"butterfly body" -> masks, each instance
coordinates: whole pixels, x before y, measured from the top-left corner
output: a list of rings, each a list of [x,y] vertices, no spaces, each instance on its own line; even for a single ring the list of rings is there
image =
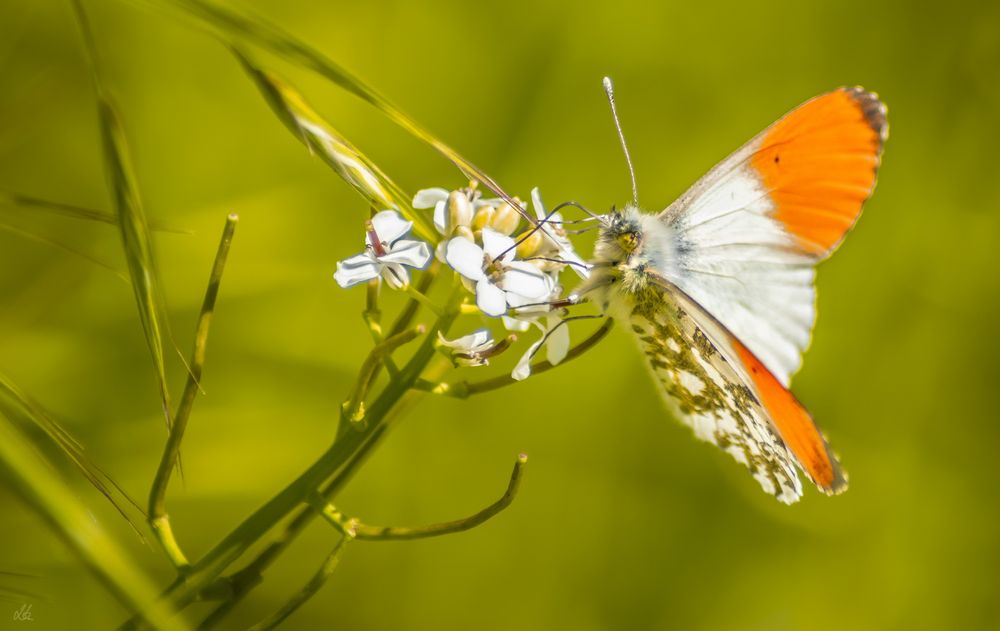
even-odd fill
[[[630,205],[619,211],[614,211],[606,217],[606,223],[601,229],[595,248],[593,273],[584,291],[594,291],[592,299],[601,304],[610,306],[610,301],[616,294],[615,290],[629,294],[638,294],[650,283],[649,272],[656,270],[662,274],[674,275],[680,272],[678,264],[681,254],[682,245],[668,224]]]
[[[748,468],[765,491],[788,504],[802,496],[797,466],[825,493],[834,494],[846,489],[846,476],[807,411],[787,388],[808,344],[815,317],[815,264],[830,254],[853,225],[872,189],[886,132],[885,109],[876,96],[857,88],[842,88],[801,105],[727,158],[660,214],[643,213],[634,204],[603,216],[590,278],[577,290],[632,331],[673,414],[693,428],[697,437],[719,446]]]

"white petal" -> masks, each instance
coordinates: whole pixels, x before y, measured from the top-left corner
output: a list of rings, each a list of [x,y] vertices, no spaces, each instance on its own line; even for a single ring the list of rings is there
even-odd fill
[[[531,198],[533,207],[536,215],[539,220],[543,219],[546,215],[546,211],[541,198],[540,192],[538,187],[534,187],[531,192]],[[552,219],[555,219],[554,215]]]
[[[447,221],[447,216],[446,211],[447,203],[446,199],[438,202],[434,205],[433,220],[435,226],[440,233],[447,236],[448,232]]]
[[[482,312],[487,315],[493,317],[498,317],[504,314],[507,310],[507,306],[504,291],[484,278],[478,281],[476,288],[476,299],[477,305]]]
[[[555,366],[565,359],[569,349],[570,343],[569,329],[567,325],[562,323],[560,319],[551,316],[547,320],[550,332],[546,344],[547,360]]]
[[[588,264],[572,250],[570,245],[570,249],[563,249],[561,252],[561,259],[577,263],[570,266],[577,275],[585,279],[589,278],[591,266]]]
[[[505,290],[536,301],[540,301],[546,298],[551,294],[553,287],[552,279],[532,264],[521,261],[515,261],[507,264],[507,265],[500,283],[501,287]]]
[[[500,198],[489,198],[487,199],[478,199],[473,201],[473,206],[475,210],[485,206],[497,207],[504,201]]]
[[[378,277],[381,266],[374,261],[368,254],[359,254],[343,261],[337,263],[337,269],[334,275],[335,280],[343,289]]]
[[[449,266],[464,276],[474,281],[485,280],[485,274],[483,270],[484,253],[483,249],[465,237],[458,236],[449,240],[446,248],[445,259]]]
[[[510,331],[515,331],[522,332],[527,330],[530,326],[530,322],[524,319],[507,316],[506,315],[501,318],[506,329]],[[508,293],[508,298],[511,296]]]
[[[338,263],[338,267],[342,266],[349,268],[355,268],[376,263],[374,256],[367,249],[366,251],[348,258]]]
[[[439,331],[439,339],[441,344],[450,348],[466,352],[471,352],[492,344],[492,337],[489,329],[480,329],[470,334],[453,340],[447,340]]]
[[[527,305],[533,305],[533,307],[529,307],[525,310],[536,311],[540,310],[544,312],[549,310],[548,305],[538,305],[538,303],[542,301],[536,298],[530,298],[521,295],[514,292],[508,291],[507,301],[509,306],[512,308],[523,308]]]
[[[412,222],[405,220],[397,211],[391,210],[383,210],[372,217],[371,221],[378,237],[383,243],[391,244],[406,234],[412,227]]]
[[[536,350],[541,343],[540,339],[530,346],[528,350],[521,357],[511,374],[512,378],[520,382],[530,376],[531,361]]]
[[[412,206],[416,209],[424,209],[434,207],[440,201],[446,200],[450,192],[443,188],[434,187],[434,188],[423,189],[417,192],[413,199]]]
[[[382,266],[381,274],[392,289],[400,289],[406,287],[409,283],[409,275],[405,267],[399,264],[390,263]]]
[[[388,253],[377,259],[383,263],[392,263],[406,265],[419,269],[423,269],[427,265],[431,258],[431,254],[428,246],[424,241],[408,240],[403,239],[396,242]]]
[[[513,247],[515,243],[514,239],[495,231],[488,227],[484,227],[482,231],[483,248],[486,254],[494,259],[503,255],[502,260],[506,261],[510,259],[514,256],[514,251]]]

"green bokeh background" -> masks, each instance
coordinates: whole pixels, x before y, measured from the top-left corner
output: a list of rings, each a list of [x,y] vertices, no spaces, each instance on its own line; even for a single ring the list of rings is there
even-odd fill
[[[889,104],[891,131],[878,188],[853,235],[819,271],[819,323],[794,389],[827,432],[852,477],[848,494],[828,499],[810,489],[801,504],[786,508],[762,493],[746,472],[668,417],[626,331],[616,331],[594,353],[514,388],[464,401],[427,398],[390,436],[339,500],[342,509],[377,524],[419,524],[468,515],[498,496],[517,452],[531,454],[523,490],[511,509],[474,531],[429,541],[353,544],[329,584],[286,624],[288,628],[397,629],[988,629],[1000,626],[997,470],[1000,193],[995,150],[1000,136],[1000,4],[993,2],[680,3],[616,2],[264,2],[250,6],[357,73],[516,194],[539,185],[550,203],[573,198],[596,210],[627,201],[630,187],[600,85],[602,75],[613,76],[645,207],[661,209],[713,164],[800,101],[842,84],[862,84]],[[336,261],[358,251],[366,206],[354,192],[288,134],[224,47],[189,24],[127,2],[88,2],[110,83],[123,112],[145,205],[153,220],[192,234],[156,234],[156,246],[178,346],[186,353],[224,216],[237,211],[241,219],[219,301],[204,381],[184,450],[186,482],[171,487],[170,510],[182,544],[196,557],[314,460],[332,439],[338,408],[370,343],[360,316],[364,291],[341,291],[331,280]],[[0,369],[55,412],[86,445],[88,454],[137,498],[145,498],[164,438],[154,378],[128,283],[78,256],[0,230]],[[109,210],[90,78],[68,2],[5,0],[0,6],[0,188]],[[34,628],[110,628],[126,613],[33,513],[0,487],[0,570],[32,573],[30,588],[49,597],[33,606]],[[315,107],[407,189],[463,184],[455,168],[370,108],[305,71],[262,58],[305,93]],[[318,522],[268,573],[264,584],[235,611],[228,628],[243,628],[272,612],[316,570],[336,537]],[[0,221],[51,238],[125,270],[116,229],[2,206]],[[81,497],[160,585],[172,577],[158,548],[143,544],[84,481],[66,473]],[[185,371],[173,352],[168,359],[172,389],[179,393]],[[17,625],[0,601],[0,628]]]

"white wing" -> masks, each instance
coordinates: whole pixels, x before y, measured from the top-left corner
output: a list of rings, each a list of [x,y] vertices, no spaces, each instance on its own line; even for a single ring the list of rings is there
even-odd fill
[[[830,253],[854,223],[874,185],[882,143],[886,135],[885,108],[874,95],[857,88],[840,89],[817,98],[797,108],[720,163],[657,218],[667,223],[678,242],[676,266],[663,270],[665,277],[705,308],[752,351],[783,385],[787,386],[809,342],[815,316],[814,264]]]

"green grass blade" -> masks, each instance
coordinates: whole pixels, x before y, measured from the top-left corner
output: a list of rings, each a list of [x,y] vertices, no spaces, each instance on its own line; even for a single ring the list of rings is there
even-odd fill
[[[406,194],[375,164],[315,112],[294,88],[259,68],[242,53],[234,49],[234,53],[275,113],[291,132],[305,144],[312,153],[320,157],[368,201],[371,206],[377,209],[395,208],[415,224],[416,229],[424,238],[434,241],[437,236],[425,213],[415,213],[411,205],[412,196]]]
[[[174,7],[206,26],[229,45],[235,47],[244,42],[253,44],[294,64],[314,71],[338,86],[372,105],[408,132],[429,145],[453,163],[466,177],[477,181],[516,207],[520,208],[494,180],[457,152],[421,126],[372,88],[318,51],[263,19],[205,0],[144,0],[157,6]]]
[[[157,376],[164,416],[169,428],[170,422],[170,399],[166,380],[163,338],[168,337],[166,313],[153,254],[151,235],[138,193],[127,144],[120,117],[102,81],[96,47],[85,12],[80,0],[73,1],[88,57],[97,99],[100,131],[104,148],[106,170],[122,238],[126,260],[142,326]]]
[[[139,529],[129,515],[127,502],[141,513],[141,508],[115,481],[87,457],[81,444],[77,441],[40,405],[4,375],[0,374],[0,414],[17,425],[29,436],[45,435],[49,440],[96,489],[108,499],[114,507],[138,534]]]
[[[0,205],[18,208],[35,210],[76,219],[99,222],[117,226],[119,221],[115,214],[103,211],[61,202],[47,200],[7,190],[0,190]],[[151,229],[155,232],[164,232],[178,234],[191,234],[187,230],[151,223]]]
[[[154,628],[177,630],[186,628],[181,622],[173,618],[172,613],[158,598],[158,593],[148,578],[105,531],[67,485],[56,475],[49,464],[39,456],[33,445],[9,423],[0,423],[0,479],[46,522],[120,602]]]
[[[119,270],[113,266],[72,247],[50,238],[10,224],[5,222],[0,222],[0,230],[15,234],[23,238],[45,244],[46,245],[76,255],[94,264],[112,272],[124,281],[128,283],[128,278]]]
[[[0,190],[0,204],[6,204],[37,209],[69,217],[112,224],[117,224],[117,220],[114,214],[102,211],[59,202],[55,202],[10,191]]]

